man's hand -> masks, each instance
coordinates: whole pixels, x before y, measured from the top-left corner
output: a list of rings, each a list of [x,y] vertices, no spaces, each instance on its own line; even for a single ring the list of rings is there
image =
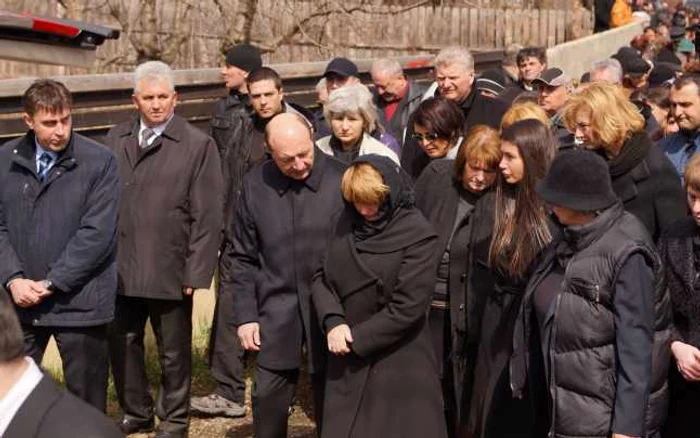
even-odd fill
[[[678,341],[674,341],[671,346],[671,349],[676,361],[678,369],[682,376],[687,380],[693,382],[700,381],[700,350],[694,346]]]
[[[260,340],[260,330],[259,323],[255,322],[251,322],[242,325],[238,327],[238,335],[242,345],[245,350],[250,351],[259,351],[261,343]]]
[[[18,278],[12,281],[9,287],[13,300],[19,307],[25,308],[33,306],[39,303],[43,298],[42,294],[45,292],[45,288],[38,282],[31,280]]]
[[[347,324],[341,324],[330,330],[327,335],[328,347],[329,351],[337,355],[344,355],[350,353],[349,344],[353,342],[353,340],[350,328]]]
[[[192,296],[195,290],[195,288],[187,286],[184,286],[183,289],[183,294],[186,296]]]

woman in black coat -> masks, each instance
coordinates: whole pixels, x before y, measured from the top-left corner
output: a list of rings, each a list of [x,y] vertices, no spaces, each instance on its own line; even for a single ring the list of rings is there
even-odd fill
[[[623,93],[619,87],[603,83],[594,83],[582,91],[571,96],[564,110],[564,120],[569,129],[585,148],[594,150],[607,160],[614,191],[622,201],[626,210],[638,217],[647,228],[654,241],[658,241],[662,231],[675,222],[686,216],[685,198],[681,184],[674,167],[660,149],[654,145],[644,130],[644,119],[636,107]]]
[[[547,169],[559,146],[548,127],[533,119],[526,119],[515,123],[502,131],[500,174],[496,188],[494,216],[490,218],[480,218],[479,222],[492,223],[493,229],[486,261],[477,249],[469,269],[475,270],[474,279],[470,279],[470,293],[485,299],[471,400],[469,404],[468,429],[475,438],[538,437],[538,418],[533,417],[531,401],[528,397],[514,398],[509,385],[509,368],[513,345],[513,332],[526,284],[536,259],[551,240],[551,235],[545,207],[535,192],[535,184],[545,176]],[[489,277],[493,278],[493,287],[483,288],[489,285]]]
[[[465,142],[460,146],[455,160],[435,160],[425,169],[416,183],[416,206],[433,225],[438,234],[437,257],[439,261],[437,276],[429,317],[429,324],[439,365],[449,435],[454,437],[459,421],[463,381],[470,380],[465,374],[473,369],[473,362],[466,363],[475,356],[482,302],[474,294],[469,294],[466,287],[469,272],[468,265],[472,240],[472,226],[477,203],[495,181],[501,156],[499,134],[495,129],[482,125],[472,129]],[[474,240],[481,233],[474,232]]]
[[[370,154],[358,158],[346,172],[342,182],[343,196],[348,205],[338,222],[327,252],[322,272],[315,278],[312,292],[319,319],[327,335],[329,354],[328,360],[321,436],[329,438],[402,438],[447,437],[436,362],[426,321],[435,282],[437,260],[434,256],[438,239],[432,228],[419,211],[413,208],[414,196],[409,177],[388,158]]]
[[[671,351],[677,366],[671,368],[669,382],[671,393],[669,411],[665,429],[664,438],[700,438],[700,421],[697,416],[700,411],[700,154],[695,154],[688,163],[684,173],[688,203],[692,216],[682,220],[666,230],[659,243],[660,252],[666,268],[667,285],[670,293],[673,313],[673,325]]]

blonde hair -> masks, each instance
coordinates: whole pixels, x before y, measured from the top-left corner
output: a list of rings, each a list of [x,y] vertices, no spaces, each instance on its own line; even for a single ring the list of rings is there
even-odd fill
[[[342,196],[347,202],[367,204],[380,205],[385,201],[390,189],[384,182],[382,175],[370,163],[362,162],[350,166],[345,172],[342,178],[341,185]]]
[[[626,140],[633,134],[640,132],[644,129],[644,119],[635,105],[629,101],[619,86],[601,82],[595,82],[579,92],[571,95],[563,111],[563,119],[569,131],[574,132],[576,127],[576,116],[582,111],[590,111],[590,121],[591,137],[595,145],[615,152],[619,151]]]
[[[501,131],[519,121],[529,119],[534,119],[539,121],[547,127],[550,127],[550,120],[544,109],[535,103],[531,102],[523,102],[521,103],[517,103],[511,106],[505,113],[502,119],[500,127]]]
[[[691,187],[693,190],[700,191],[700,154],[694,154],[691,158],[687,163],[683,174],[684,182],[686,190]]]

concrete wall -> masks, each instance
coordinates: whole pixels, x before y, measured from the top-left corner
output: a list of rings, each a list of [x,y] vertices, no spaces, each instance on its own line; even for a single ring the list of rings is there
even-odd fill
[[[560,68],[577,81],[583,73],[590,70],[591,65],[595,62],[609,57],[616,52],[620,47],[627,46],[633,37],[643,32],[643,22],[636,22],[625,26],[558,45],[547,50],[548,66]]]

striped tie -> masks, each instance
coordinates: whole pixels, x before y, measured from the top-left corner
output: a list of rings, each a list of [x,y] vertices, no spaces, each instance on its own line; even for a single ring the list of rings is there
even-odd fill
[[[39,158],[38,168],[37,172],[39,177],[41,181],[44,181],[47,175],[51,165],[53,161],[53,159],[49,153],[43,152]]]
[[[148,147],[150,141],[156,134],[153,129],[149,128],[146,128],[142,133],[142,139],[140,143],[140,148],[144,149]]]

